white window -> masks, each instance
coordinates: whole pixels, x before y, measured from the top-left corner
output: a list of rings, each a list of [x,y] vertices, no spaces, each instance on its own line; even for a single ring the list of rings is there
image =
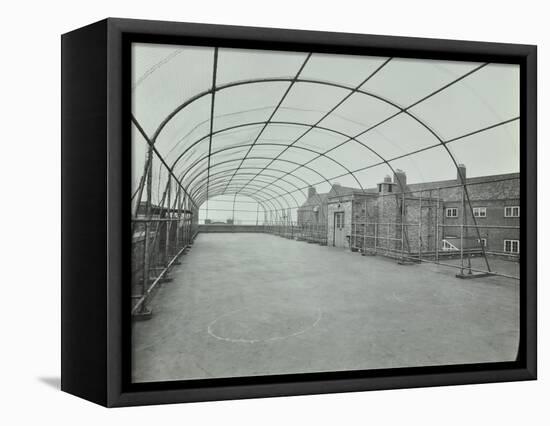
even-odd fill
[[[509,253],[519,253],[519,240],[504,240],[504,252]]]
[[[482,218],[487,216],[486,207],[474,207],[473,210],[474,217],[482,217]]]
[[[446,217],[457,217],[458,215],[458,208],[447,208],[446,211]]]
[[[509,207],[505,207],[504,214],[505,217],[519,217],[520,215],[520,207],[518,206],[507,206]]]

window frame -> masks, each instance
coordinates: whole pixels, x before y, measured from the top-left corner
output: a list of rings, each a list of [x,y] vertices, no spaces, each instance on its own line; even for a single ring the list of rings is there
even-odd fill
[[[486,218],[487,216],[487,207],[473,207],[473,216],[477,218]],[[478,214],[476,216],[476,210]],[[483,214],[480,213],[483,212]]]
[[[504,217],[509,218],[519,218],[520,216],[520,206],[514,205],[516,206],[505,206],[504,209]],[[514,209],[517,209],[517,215],[514,215]],[[507,210],[510,209],[510,214],[507,214]]]
[[[504,248],[504,253],[513,254],[520,254],[520,240],[514,239],[504,239],[504,243],[503,250]],[[506,246],[509,241],[510,245],[510,249],[509,252],[506,248]],[[514,244],[516,244],[516,251],[514,251]]]
[[[447,207],[445,213],[445,217],[450,218],[457,218],[458,216],[458,208],[456,207]],[[449,213],[450,211],[456,213],[453,215],[449,215]]]

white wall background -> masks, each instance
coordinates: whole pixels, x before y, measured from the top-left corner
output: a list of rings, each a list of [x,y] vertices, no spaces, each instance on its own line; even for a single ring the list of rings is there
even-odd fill
[[[548,118],[550,110],[546,80],[550,72],[548,53],[550,42],[545,2],[526,0],[520,2],[465,0],[458,2],[430,1],[363,1],[340,0],[325,7],[321,1],[278,0],[274,1],[191,1],[96,0],[92,1],[12,1],[2,3],[2,39],[0,104],[2,108],[2,165],[0,169],[2,188],[2,284],[0,308],[1,423],[6,424],[120,425],[209,424],[366,424],[439,425],[544,423],[543,418],[548,418],[549,371],[548,292],[549,271],[542,265],[548,255],[549,225],[541,220],[548,214],[549,194],[541,189],[539,199],[539,302],[539,381],[531,382],[252,400],[107,410],[58,391],[60,341],[60,34],[108,16],[335,31],[539,44],[539,188],[546,188],[549,176]]]

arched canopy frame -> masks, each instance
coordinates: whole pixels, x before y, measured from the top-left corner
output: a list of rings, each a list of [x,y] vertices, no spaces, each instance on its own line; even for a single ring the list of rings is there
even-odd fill
[[[219,48],[214,48],[213,53],[211,86],[184,99],[167,113],[149,137],[146,133],[137,118],[132,115],[132,121],[149,146],[150,153],[158,158],[166,172],[181,188],[185,195],[195,207],[210,196],[210,190],[215,188],[214,194],[236,193],[261,195],[263,203],[281,198],[287,205],[291,199],[295,206],[301,205],[293,193],[304,196],[303,189],[321,182],[329,185],[340,177],[348,176],[355,181],[359,191],[365,189],[357,173],[383,164],[399,179],[393,164],[395,160],[413,156],[422,152],[439,147],[445,152],[458,172],[459,161],[448,145],[453,142],[471,137],[519,120],[519,115],[506,117],[485,125],[472,128],[462,134],[445,137],[437,127],[437,121],[426,121],[426,112],[418,113],[417,108],[453,89],[459,84],[465,83],[474,76],[491,65],[487,63],[474,64],[467,70],[450,78],[438,87],[433,87],[422,96],[411,102],[405,102],[383,93],[378,93],[366,84],[384,73],[396,58],[381,58],[377,66],[369,68],[361,79],[357,79],[354,83],[311,77],[310,63],[319,56],[314,53],[305,53],[292,75],[287,77],[275,76],[251,78],[226,82],[218,82]],[[274,83],[281,84],[282,93],[268,117],[263,120],[241,120],[238,124],[216,128],[216,96],[230,89],[250,87],[264,87]],[[185,136],[173,142],[186,144],[184,150],[174,159],[167,160],[166,152],[160,152],[157,142],[169,124],[178,119],[185,119],[185,111],[200,100],[210,98],[208,132],[192,141],[185,140]],[[433,140],[428,144],[398,155],[390,156],[374,147],[365,135],[381,128],[402,115],[408,117]],[[296,119],[291,121],[278,118],[278,111],[285,109],[293,110],[290,100],[295,90],[302,85],[338,90],[340,95],[336,96],[332,105],[322,110],[323,114],[314,121]],[[336,111],[351,103],[358,96],[366,97],[393,110],[390,114],[372,123],[366,124],[358,132],[350,133],[326,121],[336,115]],[[360,168],[352,168],[340,161],[337,150],[349,144],[359,147],[380,160]],[[325,150],[313,149],[297,144],[315,131],[330,133],[345,138]],[[265,132],[279,125],[304,127],[304,132],[283,142],[272,143],[261,140]],[[216,147],[216,137],[243,128],[258,126],[260,130],[251,140],[244,138],[229,146]],[[280,157],[297,150],[308,152],[315,156],[303,161],[295,161],[295,167],[289,170],[283,170],[273,166],[279,162],[293,163]],[[329,174],[312,165],[319,159],[325,159],[341,168],[345,173]],[[208,141],[208,153],[189,164],[186,159],[202,141]],[[253,154],[256,147],[281,147],[281,151],[271,156]],[[235,150],[238,155],[241,149],[247,150],[240,158],[222,161],[212,161]],[[472,208],[465,179],[458,173],[468,205]],[[318,182],[299,174],[301,170],[313,172],[321,178]],[[155,64],[156,68],[138,80],[140,87],[161,65]],[[267,160],[263,167],[251,167],[249,160]],[[305,183],[302,188],[287,179],[291,177]],[[140,186],[144,185],[145,173],[140,182]],[[252,168],[256,170],[255,174],[249,172]]]

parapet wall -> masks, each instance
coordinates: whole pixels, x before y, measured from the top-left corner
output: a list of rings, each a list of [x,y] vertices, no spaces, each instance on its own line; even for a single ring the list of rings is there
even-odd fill
[[[211,233],[237,233],[256,232],[261,233],[265,231],[263,225],[243,225],[221,224],[202,224],[198,225],[198,232]]]

